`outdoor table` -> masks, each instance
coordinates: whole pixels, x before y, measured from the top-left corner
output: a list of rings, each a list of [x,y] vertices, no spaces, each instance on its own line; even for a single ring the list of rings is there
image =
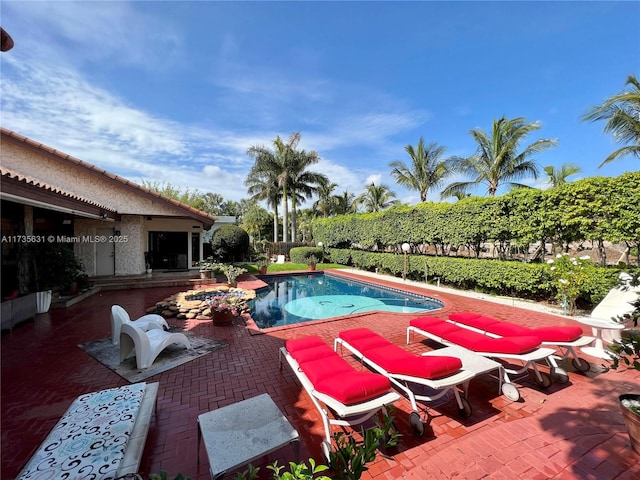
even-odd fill
[[[228,470],[245,465],[258,458],[289,444],[293,446],[296,463],[299,459],[299,434],[284,416],[268,394],[263,394],[258,396],[217,409],[198,416],[198,464],[200,460],[200,444],[203,439],[210,467],[210,474],[213,479],[221,478]]]
[[[608,320],[586,317],[585,318],[577,317],[576,320],[581,323],[591,327],[596,337],[594,345],[582,347],[581,351],[591,356],[602,359],[609,360],[613,358],[613,352],[608,353],[604,346],[602,335],[602,330],[621,330],[626,327],[622,324],[613,322],[612,320]]]

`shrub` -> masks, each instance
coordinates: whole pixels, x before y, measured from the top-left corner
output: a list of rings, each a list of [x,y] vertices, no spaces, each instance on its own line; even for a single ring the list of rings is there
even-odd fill
[[[313,256],[321,262],[323,258],[323,252],[322,248],[318,247],[295,247],[290,250],[289,254],[291,262],[294,263],[307,264],[309,257]]]
[[[249,249],[249,236],[246,231],[239,227],[234,225],[228,225],[220,228],[214,232],[211,242],[212,249],[214,255],[224,261],[229,262],[237,261],[246,257]]]

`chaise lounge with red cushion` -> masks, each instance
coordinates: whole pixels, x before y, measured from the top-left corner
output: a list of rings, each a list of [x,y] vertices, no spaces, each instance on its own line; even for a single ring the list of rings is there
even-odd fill
[[[551,384],[551,379],[549,375],[539,370],[536,361],[545,360],[550,366],[554,378],[568,377],[564,371],[558,367],[553,356],[555,349],[541,347],[541,340],[535,336],[515,336],[495,337],[465,328],[450,321],[433,317],[421,317],[410,320],[410,325],[407,329],[407,343],[409,343],[411,333],[417,333],[443,345],[455,345],[465,348],[483,356],[504,361],[520,361],[524,363],[523,368],[503,368],[504,382],[502,386],[503,392],[508,398],[515,401],[520,397],[518,390],[511,381],[508,375],[510,373],[516,375],[526,373],[530,368],[533,370],[536,383],[544,388],[548,388]]]
[[[295,374],[311,398],[322,418],[325,431],[325,439],[322,445],[324,455],[328,458],[331,450],[331,425],[351,426],[361,424],[381,410],[385,412],[385,406],[398,400],[400,396],[392,390],[389,379],[382,375],[367,371],[360,371],[354,368],[316,335],[286,341],[284,346],[280,348],[280,366],[282,366],[282,358],[286,359]],[[330,418],[328,410],[335,414]],[[329,408],[323,408],[323,404]]]
[[[416,400],[429,402],[437,400],[452,392],[456,400],[459,412],[465,417],[470,416],[472,411],[470,403],[459,391],[458,386],[468,383],[476,374],[463,369],[460,358],[449,356],[417,356],[407,351],[378,334],[367,328],[357,328],[340,332],[333,348],[337,351],[338,346],[344,347],[370,367],[388,378],[392,384],[406,394],[412,404],[412,412],[410,416],[410,424],[415,434],[421,436],[424,432],[424,423],[418,410]],[[425,386],[436,391],[432,394],[416,393],[410,387]]]
[[[496,337],[515,336],[535,336],[540,339],[541,345],[557,347],[565,350],[560,361],[572,355],[572,363],[577,370],[584,372],[588,371],[590,367],[589,362],[578,356],[574,348],[589,345],[594,341],[595,337],[585,336],[581,327],[577,325],[571,326],[554,326],[535,328],[528,327],[511,322],[505,321],[471,312],[459,312],[448,315],[451,321],[466,328]]]

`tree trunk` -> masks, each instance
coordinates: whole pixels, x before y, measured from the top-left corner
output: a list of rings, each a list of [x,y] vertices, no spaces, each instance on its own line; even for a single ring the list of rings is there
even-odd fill
[[[275,203],[274,204],[274,225],[273,223],[274,235],[273,242],[277,244],[279,236],[279,232],[278,225],[279,225],[278,208],[277,202]]]
[[[283,242],[287,243],[288,241],[288,204],[287,191],[285,187],[283,190],[282,206],[283,208]]]

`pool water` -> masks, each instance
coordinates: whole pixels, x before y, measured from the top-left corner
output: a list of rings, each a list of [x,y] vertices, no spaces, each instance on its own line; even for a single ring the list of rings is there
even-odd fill
[[[322,272],[261,277],[268,286],[256,291],[256,298],[249,302],[251,316],[259,328],[267,328],[372,311],[382,311],[406,313],[419,313],[442,308],[444,303],[431,298],[359,281],[326,275]]]

